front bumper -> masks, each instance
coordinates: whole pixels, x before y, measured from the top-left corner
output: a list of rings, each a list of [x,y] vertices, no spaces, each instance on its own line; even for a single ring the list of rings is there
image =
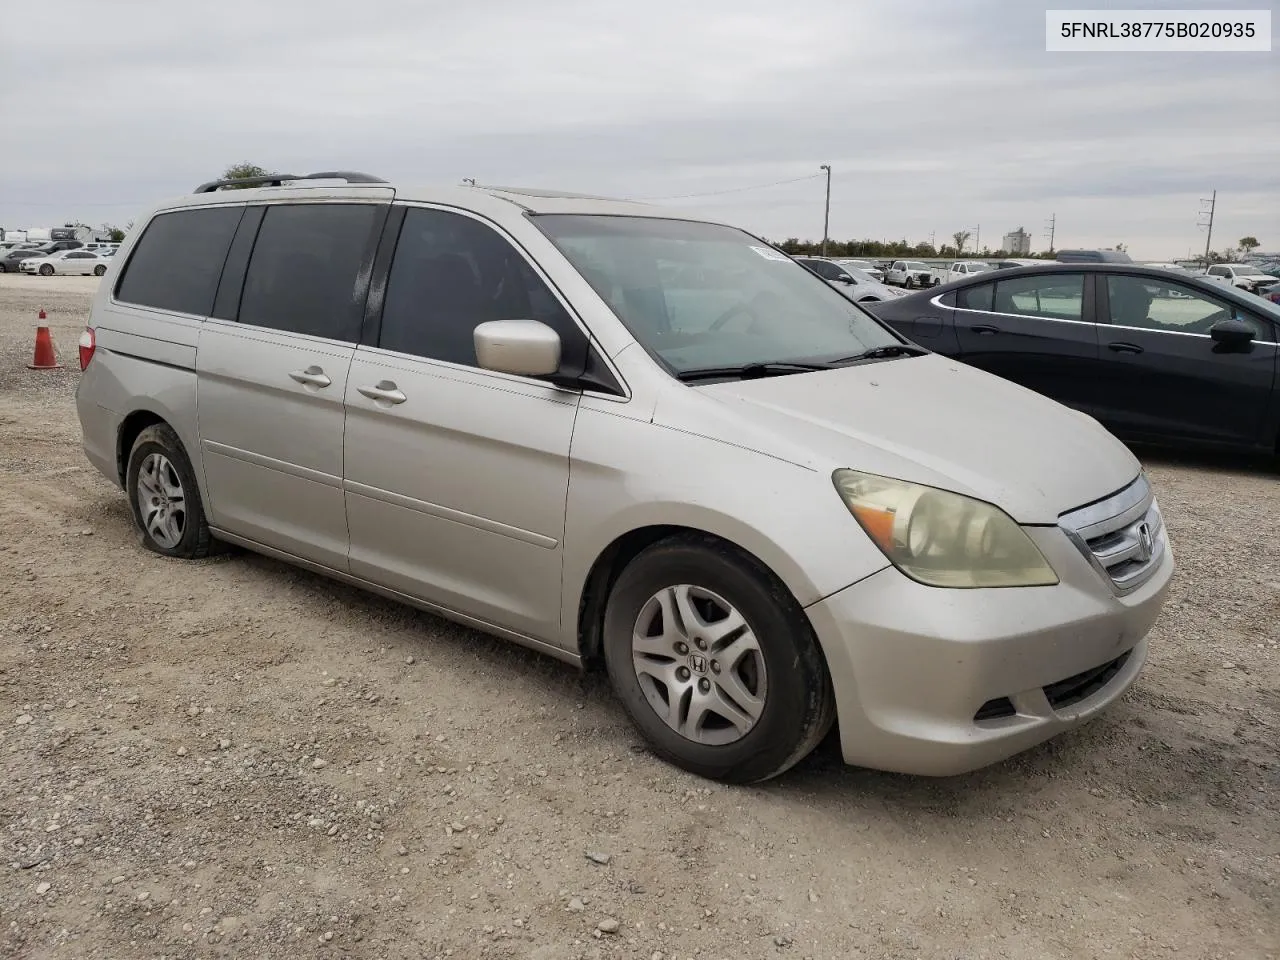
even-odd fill
[[[1058,528],[1027,528],[1062,580],[1052,587],[961,590],[932,588],[917,583],[890,567],[806,608],[825,655],[835,688],[842,753],[847,764],[933,777],[964,773],[1004,759],[1093,718],[1117,699],[1135,681],[1146,659],[1146,635],[1158,616],[1174,565],[1167,542],[1154,575],[1136,591],[1120,597]]]

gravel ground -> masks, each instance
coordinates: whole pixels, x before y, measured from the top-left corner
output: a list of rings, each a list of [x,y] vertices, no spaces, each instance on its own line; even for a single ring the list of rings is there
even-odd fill
[[[245,552],[202,563],[169,562],[141,549],[122,496],[83,460],[74,408],[75,348],[95,279],[0,277],[0,957],[329,957],[727,960],[731,958],[1274,958],[1280,956],[1280,510],[1280,485],[1274,465],[1219,459],[1147,456],[1180,562],[1170,601],[1154,632],[1150,665],[1135,689],[1106,717],[1005,764],[942,782],[844,768],[831,741],[784,778],[756,788],[725,788],[673,770],[644,751],[603,681],[484,636]],[[44,305],[68,371],[28,372],[36,310]]]

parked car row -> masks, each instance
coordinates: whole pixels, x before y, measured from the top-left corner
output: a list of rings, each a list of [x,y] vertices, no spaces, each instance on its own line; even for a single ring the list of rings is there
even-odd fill
[[[0,273],[25,273],[45,276],[60,275],[88,275],[103,276],[115,253],[114,249],[95,251],[84,249],[67,249],[45,254],[28,249],[19,248],[0,255]]]

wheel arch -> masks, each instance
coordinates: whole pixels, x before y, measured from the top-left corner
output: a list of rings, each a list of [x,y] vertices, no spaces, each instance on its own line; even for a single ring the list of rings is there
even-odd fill
[[[750,549],[739,541],[747,538],[731,536],[699,526],[674,523],[654,523],[630,529],[616,536],[598,553],[585,578],[576,603],[576,634],[577,652],[584,667],[589,670],[598,669],[602,664],[601,642],[605,607],[614,582],[625,567],[645,549],[655,543],[677,537],[702,538],[708,543],[726,547],[777,580],[798,609],[804,609],[796,587],[805,592],[814,589],[797,567],[787,570],[785,575],[760,555],[761,551]],[[803,585],[793,583],[797,577],[803,578]]]
[[[124,418],[117,433],[116,448],[116,464],[121,486],[125,486],[129,456],[138,437],[142,431],[153,425],[162,424],[174,428],[163,416],[150,409],[138,409]]]

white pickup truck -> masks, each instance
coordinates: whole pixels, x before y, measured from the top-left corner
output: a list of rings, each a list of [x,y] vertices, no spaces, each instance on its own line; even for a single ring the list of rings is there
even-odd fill
[[[884,284],[901,286],[907,289],[936,286],[940,282],[927,265],[918,261],[897,260],[892,263],[885,276]]]
[[[950,282],[966,278],[982,272],[988,272],[993,269],[991,265],[985,262],[970,260],[955,261],[947,269],[939,268],[935,274],[936,279],[940,282]]]
[[[1251,292],[1255,292],[1260,288],[1276,282],[1277,278],[1264,273],[1257,267],[1247,264],[1217,264],[1209,267],[1206,274],[1207,278],[1220,281]]]

